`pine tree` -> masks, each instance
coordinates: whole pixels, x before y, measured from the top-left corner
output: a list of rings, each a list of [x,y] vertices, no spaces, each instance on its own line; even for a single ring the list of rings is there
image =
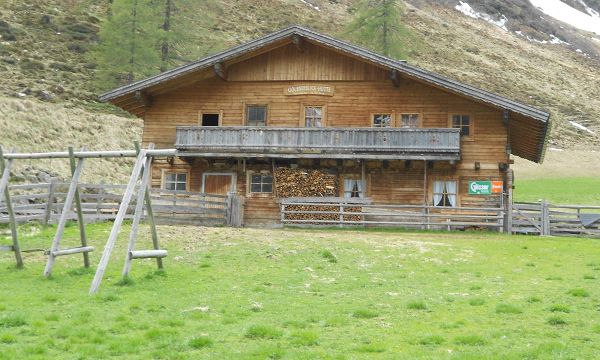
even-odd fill
[[[403,4],[398,0],[361,0],[358,4],[353,20],[346,28],[342,35],[357,43],[389,57],[401,59],[405,59],[408,53],[407,46],[410,42],[410,33],[402,23],[401,18],[403,14]]]
[[[105,89],[126,84],[157,73],[160,68],[160,58],[156,49],[160,35],[159,31],[160,17],[155,1],[149,0],[114,0],[111,8],[112,16],[105,21],[99,33],[100,43],[92,54],[98,66],[97,75],[98,86]]]

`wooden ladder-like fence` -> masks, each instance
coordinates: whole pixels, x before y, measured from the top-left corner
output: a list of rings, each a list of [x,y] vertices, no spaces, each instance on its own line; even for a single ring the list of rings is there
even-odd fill
[[[545,201],[538,203],[517,203],[513,204],[513,211],[512,228],[510,229],[513,233],[524,234],[568,236],[577,236],[600,237],[600,206],[570,205],[555,205]]]

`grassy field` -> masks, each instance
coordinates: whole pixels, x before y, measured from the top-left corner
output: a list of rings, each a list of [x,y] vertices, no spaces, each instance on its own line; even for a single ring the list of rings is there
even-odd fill
[[[42,278],[45,257],[38,253],[26,254],[26,269],[16,270],[10,253],[0,253],[0,359],[96,359],[121,357],[131,359],[434,359],[593,359],[600,353],[600,259],[597,240],[509,236],[487,233],[428,233],[375,230],[363,231],[159,227],[163,244],[169,251],[165,272],[156,272],[152,260],[135,262],[131,280],[121,281],[120,276],[128,227],[124,228],[99,295],[86,295],[94,273],[81,269],[81,256],[59,257],[52,280]],[[49,247],[54,230],[23,227],[23,248]],[[96,265],[111,227],[106,224],[89,225],[89,236],[98,250],[91,258]],[[76,244],[77,226],[68,227],[64,247]],[[148,247],[148,232],[144,227],[138,248]],[[10,242],[4,230],[0,243]]]
[[[600,205],[600,179],[593,177],[565,177],[563,178],[545,178],[518,180],[515,182],[514,199],[518,202],[536,202],[541,199],[545,199],[555,204]]]

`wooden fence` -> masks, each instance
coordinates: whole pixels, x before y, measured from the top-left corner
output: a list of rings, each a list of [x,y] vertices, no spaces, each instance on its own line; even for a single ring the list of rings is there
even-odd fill
[[[287,198],[280,201],[281,221],[283,225],[307,226],[324,225],[329,226],[336,225],[341,227],[346,226],[390,226],[409,227],[425,229],[442,229],[449,230],[467,228],[482,228],[503,231],[504,227],[504,209],[493,207],[486,208],[472,207],[443,208],[431,206],[415,205],[398,205],[374,204],[368,199],[328,198]]]
[[[243,198],[236,195],[223,195],[151,189],[151,195],[152,207],[157,223],[168,224],[224,225],[241,226],[243,222]],[[69,184],[67,183],[52,182],[48,183],[13,185],[9,186],[16,222],[38,221],[45,224],[55,223],[60,216]],[[79,184],[84,221],[91,222],[115,219],[126,185],[104,184]],[[0,201],[0,223],[8,223],[6,204]],[[127,214],[125,218],[132,219],[136,203],[134,199],[129,205]],[[76,213],[73,209],[68,215],[68,219],[77,219]]]
[[[587,236],[600,237],[600,206],[566,205],[555,205],[544,201],[540,203],[514,203],[512,211],[512,225],[510,230],[514,233],[544,235],[571,236]]]

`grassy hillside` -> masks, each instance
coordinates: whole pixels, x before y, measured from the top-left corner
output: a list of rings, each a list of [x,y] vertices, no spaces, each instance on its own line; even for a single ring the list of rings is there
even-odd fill
[[[429,1],[411,1],[403,20],[413,33],[411,63],[482,88],[549,110],[554,123],[551,133],[551,146],[574,149],[600,148],[600,99],[596,94],[600,93],[599,63],[559,45],[537,44],[481,20],[472,19],[445,5],[436,5]],[[61,119],[50,115],[57,111],[76,114],[83,124],[91,124],[88,120],[111,114],[120,116],[108,122],[116,127],[110,143],[97,142],[96,147],[118,144],[127,147],[140,133],[140,122],[133,122],[117,109],[96,104],[95,99],[100,90],[93,85],[96,65],[90,51],[98,41],[98,31],[106,14],[106,3],[87,0],[40,0],[25,2],[14,0],[4,0],[0,8],[0,70],[5,75],[0,83],[0,95],[13,98],[12,103],[27,101],[48,115],[40,125],[41,129],[61,128]],[[304,24],[323,32],[339,36],[351,17],[351,0],[329,1],[272,0],[260,2],[229,0],[222,1],[207,42],[214,44],[213,51],[240,43],[294,23]],[[28,134],[21,131],[17,137],[14,130],[32,128],[12,104],[3,110],[13,119],[10,128],[3,124],[0,130],[9,135],[1,139],[0,143],[28,148],[33,144],[40,150],[52,149],[57,145],[78,145],[87,142],[78,126],[64,127],[66,142],[57,142],[51,131]],[[597,132],[593,134],[575,128],[568,121],[575,121]]]
[[[153,260],[135,260],[130,281],[119,281],[129,226],[121,234],[99,294],[90,298],[87,293],[94,272],[83,270],[81,256],[59,257],[50,281],[42,277],[46,257],[38,253],[25,253],[25,270],[14,270],[14,259],[6,252],[0,254],[0,359],[72,359],[75,353],[81,358],[174,359],[576,359],[595,359],[600,351],[600,321],[597,315],[600,269],[596,243],[589,239],[534,237],[476,233],[401,233],[390,231],[285,230],[159,227],[162,244],[169,250],[164,272],[157,272]],[[27,228],[21,241],[26,248],[48,248],[55,229]],[[101,250],[110,230],[109,223],[88,226],[90,244]],[[67,246],[77,243],[77,227],[68,227],[63,243]],[[143,226],[138,246],[149,245],[149,230]],[[100,252],[91,253],[91,264],[97,264]]]

